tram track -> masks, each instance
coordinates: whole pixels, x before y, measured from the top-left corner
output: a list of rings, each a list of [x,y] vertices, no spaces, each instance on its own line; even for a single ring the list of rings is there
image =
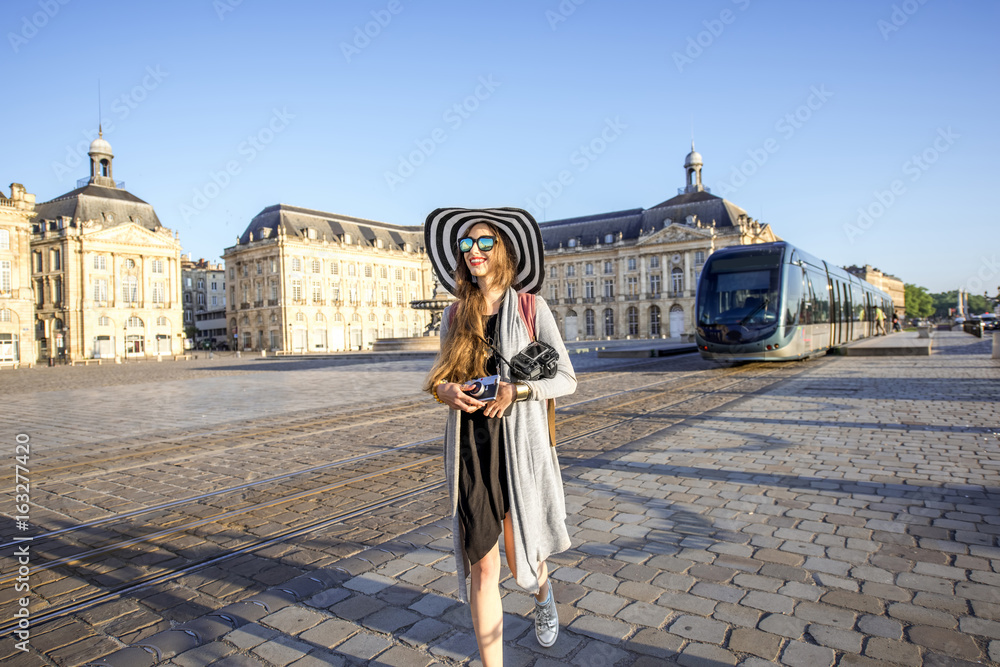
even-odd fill
[[[439,454],[352,478],[328,487],[314,488],[190,523],[166,528],[157,533],[134,539],[127,544],[123,541],[84,553],[79,553],[47,565],[46,569],[62,567],[120,548],[135,546],[154,540],[162,541],[169,535],[188,532],[200,526],[233,518],[251,511],[278,505],[376,478],[423,466],[423,470],[410,470],[420,478],[421,491],[403,492],[355,506],[348,512],[342,512],[329,519],[288,527],[283,533],[286,538],[320,530],[336,521],[336,517],[359,516],[397,500],[440,487],[441,466],[433,464],[441,458]],[[649,400],[650,396],[641,396],[626,402],[617,401],[606,409],[588,411],[588,415],[604,415],[612,418],[604,423],[568,435],[559,442],[565,453],[567,446],[624,424],[647,418],[650,413],[661,412],[698,399],[706,394],[724,392],[743,382],[775,374],[778,370],[770,366],[765,373],[748,377],[731,379],[732,375],[743,375],[752,368],[743,367],[724,374],[719,374],[655,393],[660,396],[679,393],[678,397],[627,418],[612,417],[608,411]],[[44,619],[50,620],[74,613],[87,606],[93,606],[135,590],[171,580],[185,573],[209,566],[232,556],[257,550],[276,543],[276,535],[252,540],[227,550],[232,553],[196,559],[173,572],[151,572],[125,587],[89,596],[87,600],[74,599],[69,603],[56,604],[52,610],[45,612]],[[666,380],[587,399],[562,407],[566,410],[625,395],[649,391],[657,385],[668,384],[678,378]],[[721,381],[720,386],[708,391],[690,391],[695,387],[714,381]],[[441,440],[436,438],[400,446],[396,449]],[[382,452],[376,452],[364,456],[368,459]]]

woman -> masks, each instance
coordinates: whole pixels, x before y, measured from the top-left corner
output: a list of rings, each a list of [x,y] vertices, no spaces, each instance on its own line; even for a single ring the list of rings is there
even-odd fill
[[[542,236],[535,220],[521,209],[496,209],[439,209],[430,214],[425,225],[426,248],[441,284],[459,298],[442,315],[440,352],[424,387],[449,408],[445,439],[445,466],[451,501],[460,599],[469,602],[480,655],[485,667],[502,666],[502,611],[499,584],[500,572],[499,537],[502,532],[507,563],[518,585],[535,595],[535,631],[541,646],[554,644],[559,627],[546,558],[570,548],[560,470],[550,435],[546,401],[575,391],[577,381],[552,313],[542,298],[533,296],[536,312],[533,324],[535,338],[552,346],[559,353],[558,370],[553,378],[513,383],[506,363],[532,341],[520,310],[518,292],[533,294],[540,289],[544,274]],[[495,400],[481,401],[465,393],[474,389],[470,381],[493,374],[501,375]],[[466,588],[466,577],[471,575],[471,590]]]

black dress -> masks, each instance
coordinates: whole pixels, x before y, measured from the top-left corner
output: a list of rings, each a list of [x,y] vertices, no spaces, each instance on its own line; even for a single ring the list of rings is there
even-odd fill
[[[464,531],[464,546],[471,565],[477,563],[497,544],[501,531],[503,518],[509,510],[509,497],[502,425],[502,418],[487,418],[481,409],[471,413],[460,413],[459,440],[460,460],[458,486],[458,512]],[[498,315],[491,315],[485,327],[487,339],[495,341]],[[497,370],[496,359],[491,356],[486,365],[488,374],[495,374]]]

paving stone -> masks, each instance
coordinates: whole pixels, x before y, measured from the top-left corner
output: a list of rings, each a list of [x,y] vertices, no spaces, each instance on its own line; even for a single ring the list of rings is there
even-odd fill
[[[789,638],[796,639],[802,637],[808,624],[807,622],[801,619],[781,614],[770,614],[762,619],[758,625],[760,630]]]
[[[609,667],[619,664],[627,664],[631,662],[630,655],[621,649],[600,641],[594,640],[584,645],[582,649],[573,656],[569,663],[581,667]],[[505,654],[505,663],[507,662]]]
[[[419,652],[412,649],[401,646],[395,646],[380,654],[369,663],[374,667],[426,667],[436,662],[434,659]]]
[[[419,621],[398,636],[400,640],[412,646],[420,647],[432,643],[444,634],[452,629],[452,626],[432,618],[426,618]]]
[[[914,625],[907,630],[907,637],[911,642],[945,654],[954,657],[969,660],[978,660],[981,656],[981,651],[972,638],[959,632],[938,627]]]
[[[358,632],[359,628],[355,624],[336,619],[330,619],[302,633],[299,638],[315,645],[327,648],[333,648]]]
[[[574,632],[598,639],[618,644],[626,637],[631,634],[630,626],[620,621],[583,614],[574,619],[568,627]]]
[[[864,636],[854,631],[811,623],[807,628],[806,633],[807,637],[811,637],[817,644],[850,653],[861,653]]]
[[[677,663],[686,667],[722,667],[726,665],[737,665],[737,658],[732,653],[715,645],[692,642],[685,647],[677,659]]]
[[[677,655],[684,643],[684,639],[667,631],[645,628],[638,632],[628,640],[627,646],[629,650],[635,651],[664,660]]]
[[[896,640],[902,639],[902,625],[897,621],[881,616],[864,615],[858,621],[858,629],[865,634]]]
[[[835,661],[835,652],[829,648],[808,644],[798,641],[790,641],[781,653],[781,662],[792,667],[831,667]]]
[[[855,615],[852,611],[820,603],[801,602],[795,608],[794,615],[806,621],[846,629],[852,629],[854,625]]]
[[[897,603],[889,606],[888,614],[892,617],[909,623],[921,625],[930,625],[943,628],[957,628],[958,620],[954,615],[941,611],[904,603]]]
[[[919,647],[912,644],[878,637],[868,639],[864,651],[864,655],[879,661],[890,663],[897,663],[905,665],[923,665]]]
[[[696,616],[686,615],[678,618],[667,628],[671,633],[691,640],[719,644],[723,642],[726,636],[727,628],[725,624],[709,619]]]
[[[620,597],[600,592],[590,592],[576,604],[582,609],[606,616],[613,616],[626,605],[629,601]]]
[[[306,642],[285,636],[279,636],[271,640],[263,643],[253,648],[253,654],[270,663],[283,667],[305,656],[313,647]]]
[[[727,648],[735,653],[749,653],[770,661],[776,660],[783,637],[750,628],[736,628],[731,632]]]

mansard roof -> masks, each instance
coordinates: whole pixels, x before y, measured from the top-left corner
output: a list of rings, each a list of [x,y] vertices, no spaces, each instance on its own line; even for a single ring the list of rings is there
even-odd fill
[[[280,204],[264,209],[253,218],[240,237],[239,244],[249,243],[251,232],[254,240],[276,236],[279,227],[288,238],[309,238],[309,230],[314,229],[318,240],[340,241],[349,233],[353,244],[373,245],[381,238],[384,247],[402,249],[405,242],[414,250],[423,249],[423,235],[422,226],[403,226],[333,213]]]
[[[722,198],[704,191],[682,193],[647,210],[640,208],[552,221],[540,224],[546,249],[551,250],[567,246],[570,239],[576,239],[579,244],[587,246],[603,242],[607,234],[614,234],[616,241],[620,232],[622,241],[638,240],[641,232],[647,233],[665,227],[668,219],[674,223],[686,224],[691,220],[697,220],[704,227],[714,227],[721,230],[735,227],[741,219],[750,219],[745,210]]]
[[[135,222],[152,231],[156,231],[163,228],[151,204],[122,189],[89,184],[35,206],[35,220],[55,220],[65,216],[81,223],[91,220],[101,223],[106,226]],[[112,214],[112,222],[108,223],[108,214]]]

